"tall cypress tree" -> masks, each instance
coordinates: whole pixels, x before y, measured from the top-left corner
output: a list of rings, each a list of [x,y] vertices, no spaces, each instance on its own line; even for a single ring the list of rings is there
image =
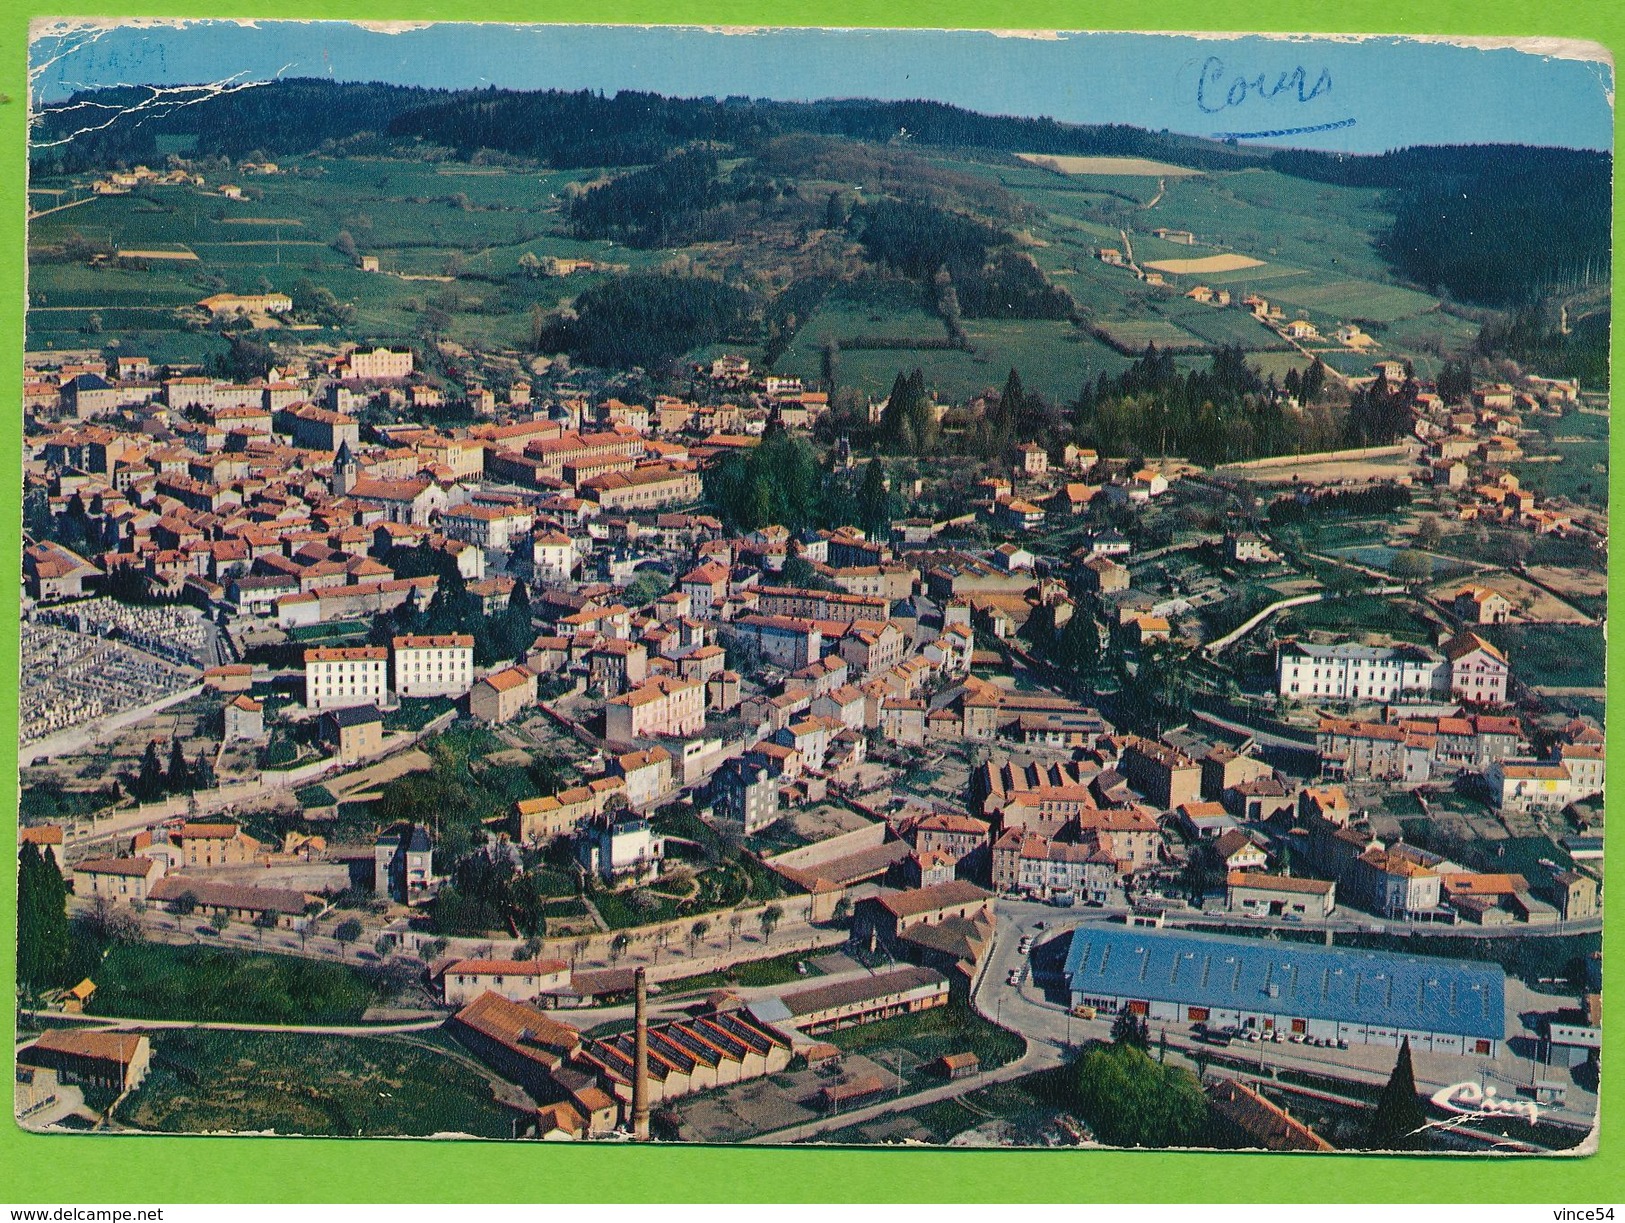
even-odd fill
[[[1056,664],[1066,675],[1069,681],[1078,688],[1086,688],[1094,682],[1100,661],[1099,632],[1092,615],[1081,608],[1076,608],[1056,639],[1053,656]]]
[[[997,404],[992,422],[995,429],[1007,437],[1013,433],[1024,409],[1026,398],[1023,384],[1017,370],[1013,368],[1009,372],[1006,382]]]
[[[217,783],[217,779],[211,757],[205,749],[200,749],[192,767],[192,781],[195,789],[214,789]]]
[[[1427,1119],[1416,1087],[1410,1043],[1407,1036],[1402,1043],[1395,1066],[1375,1109],[1367,1135],[1367,1146],[1379,1150],[1424,1150],[1428,1145],[1425,1136]]]
[[[165,781],[166,789],[177,793],[191,790],[191,771],[180,740],[176,737],[172,738],[169,764]]]
[[[935,412],[925,384],[923,371],[917,367],[909,377],[908,430],[910,437],[910,448],[913,454],[926,455],[935,450],[939,433]]]
[[[882,439],[893,451],[907,449],[909,443],[907,423],[909,416],[910,384],[908,376],[899,370],[880,420]]]
[[[135,788],[137,797],[142,801],[149,801],[160,796],[164,789],[164,772],[156,744],[156,740],[150,740],[145,750]]]
[[[885,472],[880,459],[874,458],[867,467],[858,500],[858,513],[860,524],[872,537],[883,532],[890,519],[890,496],[885,483]]]
[[[18,980],[33,990],[60,983],[68,953],[68,926],[66,914],[66,885],[52,858],[30,843],[22,846],[19,855],[18,891]]]

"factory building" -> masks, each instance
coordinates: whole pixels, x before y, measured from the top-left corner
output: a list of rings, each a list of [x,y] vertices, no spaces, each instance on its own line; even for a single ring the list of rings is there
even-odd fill
[[[1066,964],[1072,1004],[1113,1014],[1125,1010],[1156,1023],[1209,1025],[1394,1046],[1407,1036],[1418,1050],[1495,1057],[1505,1033],[1505,974],[1499,965],[1123,926],[1089,924],[1075,930]]]

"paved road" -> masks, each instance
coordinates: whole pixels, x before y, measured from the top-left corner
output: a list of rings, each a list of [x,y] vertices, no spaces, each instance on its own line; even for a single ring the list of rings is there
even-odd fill
[[[1036,1003],[1027,989],[1015,990],[1005,984],[1009,970],[1024,961],[1018,949],[1021,934],[1030,931],[1039,914],[1054,915],[1047,906],[1017,902],[1001,902],[995,938],[983,975],[972,994],[972,1005],[981,1015],[1025,1037],[1026,1049],[1020,1058],[989,1071],[928,1089],[760,1135],[746,1140],[749,1145],[787,1144],[899,1111],[908,1110],[1062,1064],[1066,1054],[1067,1024],[1064,1010],[1052,1015]]]
[[[148,941],[182,946],[201,945],[248,952],[263,951],[357,964],[378,963],[376,953],[370,949],[383,929],[370,915],[345,913],[338,917],[325,919],[331,925],[353,915],[363,923],[363,932],[354,944],[342,944],[328,934],[310,934],[302,941],[297,933],[283,929],[262,931],[245,923],[233,923],[222,933],[215,932],[205,919],[195,915],[184,917],[154,910],[137,916]],[[89,912],[90,901],[69,897],[69,912]]]
[[[291,1025],[217,1021],[173,1020],[97,1015],[74,1015],[55,1012],[41,1012],[53,1021],[79,1023],[91,1028],[111,1030],[156,1030],[197,1029],[252,1032],[272,1032],[354,1036],[374,1036],[384,1034],[427,1031],[440,1027],[445,1021],[445,1016],[437,1014],[429,1018],[402,1022],[370,1024],[322,1025]]]
[[[1244,723],[1227,719],[1203,710],[1193,709],[1190,714],[1197,719],[1233,732],[1248,735],[1261,745],[1301,752],[1315,750],[1314,740],[1291,738]]]
[[[58,1083],[55,1102],[27,1116],[18,1117],[17,1122],[20,1127],[30,1130],[43,1130],[74,1116],[94,1125],[100,1117],[85,1106],[82,1090],[78,1087]]]

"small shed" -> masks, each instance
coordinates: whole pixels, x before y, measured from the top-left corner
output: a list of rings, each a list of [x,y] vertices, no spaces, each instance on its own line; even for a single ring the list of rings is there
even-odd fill
[[[818,1094],[818,1106],[823,1112],[836,1112],[869,1102],[886,1092],[886,1083],[877,1075],[870,1074],[858,1077],[848,1082],[826,1086]]]
[[[86,978],[64,993],[62,1001],[63,1010],[68,1013],[77,1014],[82,1013],[84,1009],[97,990],[96,984],[90,978]]]
[[[977,1053],[966,1051],[942,1055],[935,1066],[937,1070],[945,1079],[956,1080],[977,1074],[981,1068]]]

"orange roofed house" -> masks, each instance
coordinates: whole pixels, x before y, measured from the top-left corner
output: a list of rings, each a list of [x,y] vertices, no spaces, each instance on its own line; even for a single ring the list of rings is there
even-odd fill
[[[537,676],[526,667],[517,665],[486,677],[474,684],[469,693],[469,713],[483,722],[504,723],[512,720],[537,700]]]
[[[184,865],[189,868],[202,868],[251,864],[262,849],[261,844],[235,823],[228,821],[207,822],[195,821],[183,824],[176,838],[180,843]]]
[[[562,990],[569,985],[570,969],[565,961],[538,959],[520,961],[501,959],[465,959],[452,964],[444,970],[442,977],[445,1000],[448,1004],[461,1007],[473,1002],[489,990],[512,1002],[527,1002],[542,994]]]
[[[602,813],[609,799],[617,795],[626,796],[627,788],[624,778],[618,775],[591,779],[587,784],[562,790],[553,795],[520,800],[513,805],[512,814],[513,833],[521,841],[531,844],[547,842],[559,836],[573,833]]]
[[[150,1040],[145,1034],[124,1032],[84,1031],[75,1029],[48,1029],[33,1043],[19,1052],[18,1061],[22,1064],[53,1069],[62,1083],[88,1085],[121,1093],[138,1087],[147,1075],[151,1057]]]
[[[704,730],[706,701],[704,684],[670,677],[657,677],[607,703],[605,707],[605,737],[614,743],[631,743],[640,738],[658,735],[685,737],[699,734]]]

